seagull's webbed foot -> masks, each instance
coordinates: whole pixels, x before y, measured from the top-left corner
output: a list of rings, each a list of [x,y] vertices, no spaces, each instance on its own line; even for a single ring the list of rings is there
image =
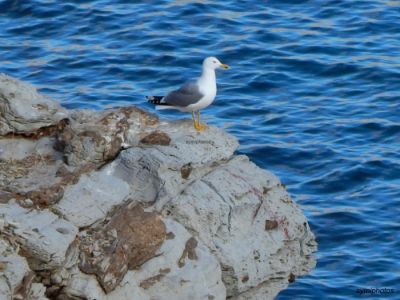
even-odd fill
[[[206,125],[201,123],[200,122],[200,117],[199,119],[200,115],[198,111],[198,120],[196,121],[194,114],[194,112],[192,112],[193,124],[195,129],[199,132],[204,131],[206,129]]]
[[[195,122],[194,124],[194,128],[199,132],[204,131],[206,129],[206,125],[204,124]]]
[[[197,114],[197,123],[194,119],[195,124],[195,126],[196,130],[200,132],[200,131],[204,131],[206,129],[206,125],[201,123],[200,120],[200,111],[198,111]],[[194,114],[193,117],[194,118]]]

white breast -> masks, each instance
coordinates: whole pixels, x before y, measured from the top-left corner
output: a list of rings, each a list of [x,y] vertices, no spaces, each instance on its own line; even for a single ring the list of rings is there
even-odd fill
[[[196,104],[190,105],[190,108],[194,110],[200,110],[210,105],[214,100],[216,96],[216,89],[213,89],[213,90],[206,92],[203,98],[198,102]]]
[[[206,74],[209,76],[200,77],[198,81],[199,87],[200,92],[204,95],[200,100],[200,101],[187,107],[188,108],[193,111],[201,110],[202,109],[210,105],[214,100],[216,96],[217,91],[215,75],[215,74],[214,70],[211,74]]]

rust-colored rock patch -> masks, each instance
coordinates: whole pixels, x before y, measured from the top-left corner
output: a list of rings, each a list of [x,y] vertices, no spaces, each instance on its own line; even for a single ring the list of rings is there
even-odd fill
[[[63,131],[65,127],[69,124],[69,120],[67,118],[60,120],[57,124],[53,125],[51,125],[39,128],[34,131],[28,132],[20,132],[16,133],[12,132],[7,134],[2,137],[7,138],[26,138],[34,140],[37,140],[43,137],[49,136],[53,136]]]
[[[290,273],[288,278],[288,282],[291,283],[295,282],[296,278],[296,276],[292,273]]]
[[[265,223],[265,228],[266,232],[268,230],[272,230],[278,227],[278,222],[275,220],[266,220]]]
[[[189,163],[182,166],[181,171],[181,177],[184,179],[188,179],[192,171],[192,168],[190,163]]]
[[[109,110],[97,115],[91,115],[86,113],[76,114],[74,122],[71,122],[71,126],[65,128],[63,132],[58,135],[57,149],[64,153],[66,164],[74,166],[79,165],[83,162],[101,163],[114,159],[121,149],[124,141],[126,140],[129,129],[134,128],[138,129],[150,125],[154,125],[158,123],[158,119],[153,115],[135,107],[121,107],[121,108]],[[161,141],[165,143],[165,138]]]
[[[24,194],[23,198],[32,200],[34,204],[36,204],[42,207],[44,207],[48,206],[57,202],[63,197],[64,193],[64,189],[62,185],[60,185],[56,184],[56,185],[45,188],[44,188],[37,190],[30,191]]]
[[[143,144],[152,145],[160,145],[167,146],[170,144],[171,140],[171,138],[165,132],[159,131],[153,131],[153,132],[147,135],[139,141]]]
[[[100,284],[107,293],[113,290],[121,281],[126,272],[139,266],[156,255],[158,250],[166,238],[166,228],[159,215],[152,212],[145,212],[139,204],[131,208],[128,206],[121,207],[113,216],[106,226],[100,226],[88,233],[89,235],[83,239],[80,248],[81,252],[80,263],[80,268],[83,272],[96,275]]]
[[[167,269],[160,269],[158,274],[152,277],[146,279],[141,282],[139,286],[144,289],[148,289],[149,288],[158,282],[167,274],[171,271],[169,268],[165,268]]]
[[[0,182],[0,188],[4,189],[0,193],[0,203],[6,203],[13,198],[19,201],[30,199],[33,205],[43,208],[47,207],[56,203],[63,197],[65,187],[69,185],[77,183],[81,175],[87,173],[96,169],[99,165],[87,163],[69,172],[64,165],[60,166],[55,175],[54,181],[48,182],[48,185],[40,187],[34,186],[35,189],[27,191],[22,191],[17,188],[11,187],[5,182]],[[11,165],[8,161],[0,162],[0,171],[2,175],[7,177],[8,181],[20,177],[33,177],[30,173],[35,167],[48,168],[56,162],[49,156],[32,155],[21,160],[15,160]],[[37,180],[41,180],[41,178],[36,178]]]
[[[16,289],[15,293],[14,291],[13,299],[28,299],[28,295],[30,287],[35,277],[35,273],[31,271],[23,278],[23,279],[21,283]]]
[[[193,237],[192,237],[188,239],[185,245],[185,248],[179,260],[178,261],[178,265],[181,269],[185,264],[186,257],[187,258],[189,258],[191,260],[197,260],[198,258],[196,253],[195,250],[198,244],[197,240]]]

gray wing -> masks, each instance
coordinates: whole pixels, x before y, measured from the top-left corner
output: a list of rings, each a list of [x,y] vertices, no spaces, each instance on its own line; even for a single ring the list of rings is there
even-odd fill
[[[199,91],[199,88],[196,82],[188,82],[181,87],[177,90],[171,92],[164,97],[163,102],[173,106],[185,107],[198,102],[204,95]]]

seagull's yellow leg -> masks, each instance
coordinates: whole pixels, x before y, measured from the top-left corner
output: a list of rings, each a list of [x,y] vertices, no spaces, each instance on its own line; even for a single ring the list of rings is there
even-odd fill
[[[205,124],[201,124],[200,119],[200,111],[197,112],[198,116],[198,120],[197,123],[198,131],[201,131],[205,129],[206,127],[206,125]]]
[[[192,110],[192,114],[193,124],[195,129],[198,130],[198,128],[194,113]]]
[[[195,115],[193,111],[192,112],[192,116],[194,128],[198,131],[201,131],[205,129],[205,127],[202,123],[201,125],[199,120],[200,116],[198,113],[198,121],[196,121]]]

